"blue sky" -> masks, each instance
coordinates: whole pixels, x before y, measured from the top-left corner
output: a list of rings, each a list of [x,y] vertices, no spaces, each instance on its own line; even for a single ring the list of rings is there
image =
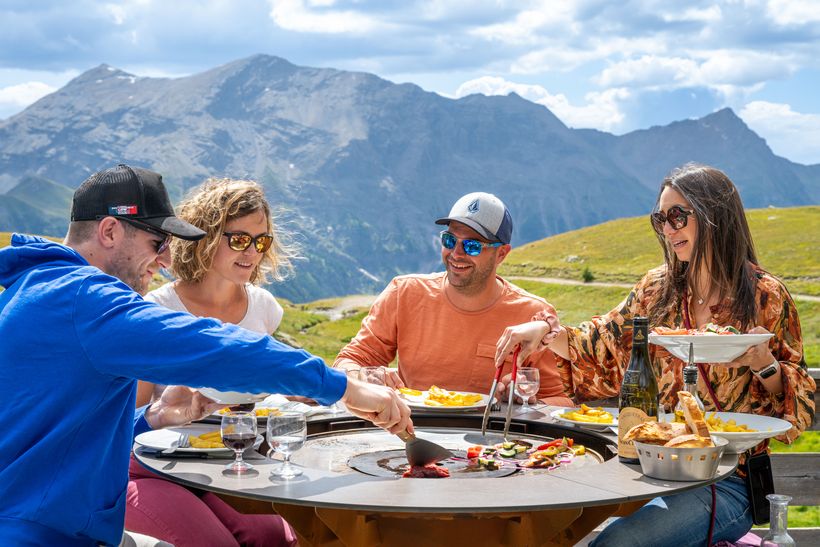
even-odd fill
[[[281,56],[298,65],[366,71],[395,82],[410,82],[453,99],[472,93],[505,94],[513,91],[550,109],[569,126],[594,128],[618,134],[682,119],[701,117],[728,105],[780,155],[799,163],[820,163],[820,0],[729,0],[718,2],[647,0],[453,0],[449,1],[393,0],[129,0],[114,2],[83,0],[0,0],[0,119],[7,118],[84,71],[103,63],[143,76],[178,77],[258,53]]]

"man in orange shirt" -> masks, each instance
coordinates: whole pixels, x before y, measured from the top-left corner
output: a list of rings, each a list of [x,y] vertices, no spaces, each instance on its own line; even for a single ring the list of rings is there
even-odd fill
[[[398,355],[398,370],[388,369],[387,382],[394,387],[406,386],[424,391],[434,384],[449,390],[488,393],[495,373],[494,359],[496,342],[506,327],[530,319],[539,311],[555,318],[555,309],[543,299],[514,286],[497,275],[496,271],[509,252],[513,226],[510,214],[503,202],[492,194],[478,192],[465,195],[454,204],[448,216],[438,219],[435,223],[448,226],[441,234],[441,255],[446,272],[404,275],[394,278],[374,303],[357,336],[341,350],[334,363],[334,367],[352,369],[368,365],[385,366]],[[533,353],[522,365],[539,368],[541,385],[536,398],[550,404],[571,406],[571,401],[564,393],[552,352],[547,349]]]

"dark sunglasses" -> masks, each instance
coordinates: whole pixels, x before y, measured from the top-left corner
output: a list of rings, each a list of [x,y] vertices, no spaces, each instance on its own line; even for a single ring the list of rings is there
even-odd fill
[[[478,256],[485,247],[492,248],[501,246],[502,242],[486,243],[472,239],[460,239],[451,233],[443,230],[440,234],[441,243],[443,247],[449,250],[454,249],[459,241],[461,241],[464,252],[470,256]]]
[[[170,244],[172,237],[172,235],[157,229],[147,224],[134,219],[132,219],[121,217],[114,217],[129,224],[140,230],[144,231],[162,238],[164,238],[160,241],[154,241],[156,248],[156,252],[159,256],[167,249]]]
[[[246,250],[252,243],[258,253],[264,253],[270,248],[273,241],[273,236],[268,234],[261,234],[254,237],[247,233],[243,232],[224,232],[222,235],[228,237],[228,245],[232,250],[240,252]]]
[[[694,214],[694,211],[688,211],[679,205],[674,205],[668,209],[667,213],[660,212],[656,212],[650,215],[653,226],[658,233],[662,233],[665,224],[667,221],[674,230],[680,230],[687,226],[689,216]]]

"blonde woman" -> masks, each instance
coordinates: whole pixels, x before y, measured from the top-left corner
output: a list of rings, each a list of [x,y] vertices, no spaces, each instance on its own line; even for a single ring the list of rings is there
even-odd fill
[[[282,243],[273,221],[271,209],[259,184],[249,180],[209,179],[195,190],[179,207],[178,216],[207,233],[200,241],[175,240],[171,245],[172,270],[177,279],[147,294],[145,298],[172,309],[235,324],[253,331],[271,333],[276,331],[284,312],[271,293],[258,286],[273,279],[280,280],[288,269],[295,251]],[[126,512],[126,528],[171,542],[178,547],[190,545],[296,545],[295,534],[287,523],[277,515],[247,515],[239,513],[213,494],[192,491],[149,472],[132,460]],[[140,381],[137,396],[137,406],[158,398],[166,386]]]

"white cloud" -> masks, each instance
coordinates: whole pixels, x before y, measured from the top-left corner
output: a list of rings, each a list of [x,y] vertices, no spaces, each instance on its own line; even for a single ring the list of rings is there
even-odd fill
[[[555,2],[543,0],[530,9],[525,9],[521,11],[510,21],[477,27],[469,31],[469,34],[486,39],[512,45],[523,45],[543,42],[544,35],[553,35],[557,33],[565,35],[577,35],[583,27],[576,19],[574,2]]]
[[[351,10],[335,10],[329,9],[336,3],[332,0],[308,0],[307,5],[301,0],[270,0],[270,17],[278,26],[286,30],[322,34],[340,34],[344,33],[365,34],[384,26],[388,24],[363,13]]]
[[[662,20],[669,22],[683,22],[681,21],[693,22],[716,23],[722,21],[722,11],[719,5],[713,5],[703,9],[693,8],[687,8],[679,12],[667,12],[662,14]]]
[[[645,55],[639,58],[614,63],[602,71],[596,80],[598,84],[605,87],[616,86],[643,87],[655,88],[664,87],[676,87],[690,82],[695,79],[698,71],[697,63],[690,59],[675,57],[662,57],[651,55]]]
[[[716,50],[714,51],[694,51],[687,57],[669,57],[654,55],[644,55],[639,58],[612,63],[595,78],[595,82],[604,87],[622,86],[655,90],[697,87],[706,87],[719,92],[724,95],[734,95],[756,91],[766,81],[786,78],[797,70],[798,64],[789,56],[746,50]]]
[[[553,95],[542,86],[511,82],[499,77],[486,76],[465,82],[458,88],[455,94],[456,98],[476,93],[487,95],[507,95],[513,92],[526,99],[545,106],[568,126],[579,128],[593,128],[609,131],[616,129],[624,120],[624,115],[620,108],[619,103],[631,97],[629,91],[624,89],[610,89],[600,92],[592,92],[585,95],[586,104],[579,106],[571,104],[568,98],[562,94]]]
[[[820,0],[769,0],[767,3],[767,13],[778,25],[785,26],[796,26],[820,22]]]
[[[125,21],[127,12],[123,6],[114,4],[106,4],[102,6],[103,11],[107,13],[111,18],[116,26],[122,25]]]
[[[747,104],[740,110],[739,115],[751,129],[766,139],[768,144],[776,154],[797,162],[809,164],[820,164],[820,114],[807,114],[794,111],[790,105],[763,101],[754,101]]]
[[[55,91],[57,89],[42,82],[32,81],[0,88],[0,111],[12,112],[21,110],[46,95]]]

